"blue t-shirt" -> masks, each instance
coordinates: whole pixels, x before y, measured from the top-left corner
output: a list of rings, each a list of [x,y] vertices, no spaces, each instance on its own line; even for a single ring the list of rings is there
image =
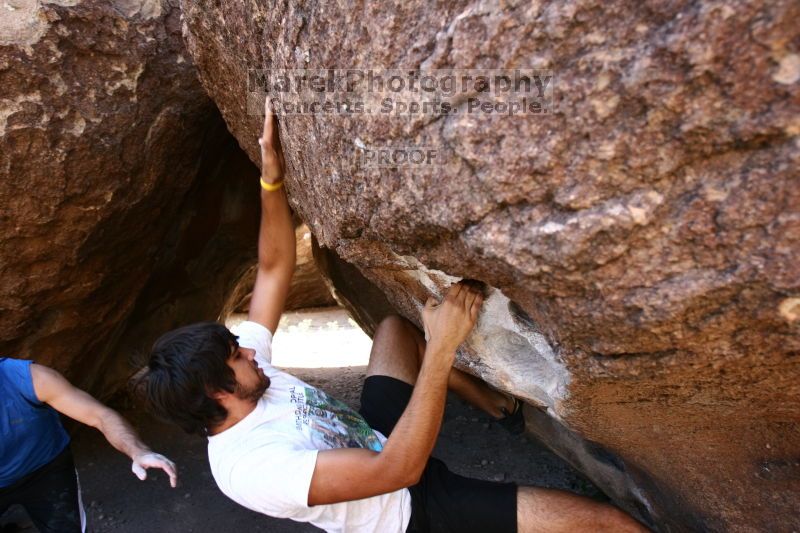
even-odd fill
[[[30,368],[32,361],[8,358],[0,358],[0,487],[8,487],[26,475],[49,462],[65,449],[70,439],[61,423],[57,412],[36,398]]]

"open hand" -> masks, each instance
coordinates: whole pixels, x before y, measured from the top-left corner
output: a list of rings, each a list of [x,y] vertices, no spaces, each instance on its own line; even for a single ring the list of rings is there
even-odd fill
[[[440,304],[433,298],[429,298],[422,313],[425,336],[429,343],[434,344],[448,352],[454,352],[474,328],[483,299],[481,291],[473,285],[462,281],[451,286]]]
[[[272,110],[268,95],[265,101],[265,116],[262,135],[258,142],[261,147],[262,167],[262,179],[268,183],[273,184],[281,180],[284,174],[285,164],[284,158],[278,134],[277,120]]]
[[[162,455],[157,453],[149,452],[134,457],[132,465],[132,472],[141,480],[145,480],[147,476],[146,468],[159,468],[166,472],[170,480],[170,484],[174,489],[177,485],[177,469],[175,464],[170,460]]]

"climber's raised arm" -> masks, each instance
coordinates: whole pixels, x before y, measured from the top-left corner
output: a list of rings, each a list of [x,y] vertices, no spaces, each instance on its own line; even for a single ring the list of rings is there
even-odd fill
[[[261,207],[262,211],[258,247],[258,267],[255,284],[250,305],[248,319],[260,323],[274,333],[277,327],[289,289],[296,262],[295,235],[291,213],[283,184],[283,177],[285,164],[278,133],[278,127],[267,97],[265,104],[265,116],[263,133],[259,141],[262,159],[261,184]]]

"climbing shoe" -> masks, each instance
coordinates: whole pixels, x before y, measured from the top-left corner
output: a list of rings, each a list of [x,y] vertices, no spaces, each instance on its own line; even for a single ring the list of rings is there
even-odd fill
[[[513,398],[514,402],[513,410],[511,412],[505,407],[501,409],[505,416],[497,420],[498,423],[513,435],[520,435],[524,433],[525,427],[525,422],[523,414],[522,403],[517,398]]]

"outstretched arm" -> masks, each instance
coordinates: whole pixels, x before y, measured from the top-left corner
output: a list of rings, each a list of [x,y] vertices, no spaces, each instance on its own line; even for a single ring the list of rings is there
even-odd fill
[[[475,325],[482,300],[481,292],[463,283],[457,283],[450,288],[442,304],[436,305],[430,300],[423,311],[423,320],[431,338],[427,344],[420,372],[407,407],[398,421],[381,452],[353,448],[321,451],[318,455],[309,490],[308,505],[327,504],[360,499],[394,491],[417,483],[423,472],[438,435],[444,410],[448,378],[458,346],[462,343]]]
[[[100,430],[111,445],[132,459],[132,471],[143,481],[146,477],[146,469],[151,467],[163,469],[169,476],[171,486],[176,488],[177,480],[176,467],[174,463],[160,454],[154,453],[142,442],[133,428],[120,414],[104,405],[87,393],[73,386],[58,372],[45,366],[33,364],[30,367],[35,394],[39,400],[49,405],[59,412],[75,420]]]
[[[296,260],[295,237],[293,222],[284,187],[280,186],[283,179],[285,164],[278,134],[277,124],[267,97],[265,104],[265,117],[263,133],[259,141],[262,157],[261,221],[258,246],[258,268],[249,310],[248,320],[260,323],[274,333],[276,329],[288,294]]]

